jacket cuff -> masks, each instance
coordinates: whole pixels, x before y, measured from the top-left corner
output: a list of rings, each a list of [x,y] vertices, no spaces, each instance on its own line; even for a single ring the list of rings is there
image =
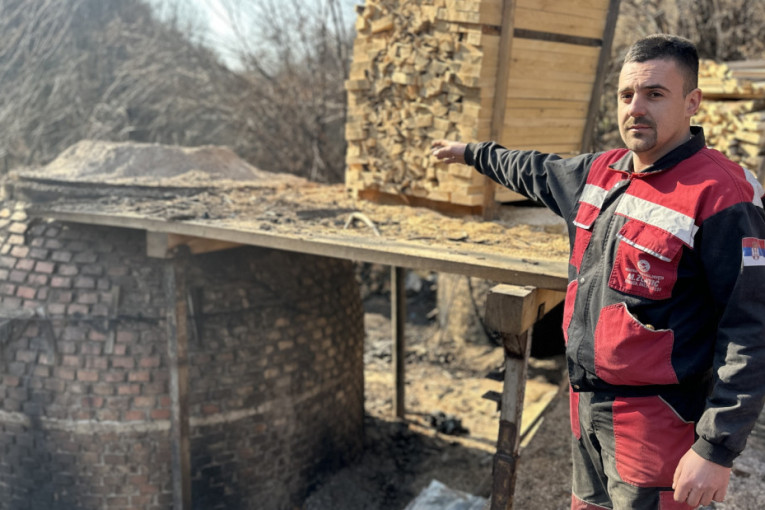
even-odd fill
[[[725,467],[732,467],[733,461],[739,454],[738,452],[734,452],[720,445],[716,445],[707,441],[702,438],[698,438],[691,448],[699,455],[705,459]]]
[[[474,166],[475,160],[474,153],[477,148],[477,143],[468,143],[465,150],[464,155],[465,163],[470,166]]]

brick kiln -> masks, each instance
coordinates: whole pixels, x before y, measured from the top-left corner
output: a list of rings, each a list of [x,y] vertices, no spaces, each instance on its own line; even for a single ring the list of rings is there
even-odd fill
[[[174,304],[163,283],[170,261],[147,257],[146,233],[139,230],[29,219],[23,205],[6,198],[0,205],[0,443],[0,509],[169,509],[172,505],[171,428],[167,310]],[[189,378],[188,393],[193,509],[279,509],[297,506],[319,474],[338,468],[361,451],[363,420],[363,310],[351,262],[256,247],[243,247],[188,257],[182,269],[189,307],[188,339]]]

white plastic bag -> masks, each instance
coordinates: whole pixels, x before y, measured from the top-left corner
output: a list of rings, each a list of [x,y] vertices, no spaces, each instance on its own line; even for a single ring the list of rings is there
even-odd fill
[[[463,492],[454,490],[449,488],[437,480],[432,480],[428,487],[422,490],[418,496],[406,506],[405,510],[482,510],[488,501],[484,498],[479,497]]]

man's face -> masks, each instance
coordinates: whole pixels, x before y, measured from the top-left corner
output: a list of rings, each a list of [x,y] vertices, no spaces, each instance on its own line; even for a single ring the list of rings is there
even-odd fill
[[[701,97],[701,92],[697,89],[685,96],[683,92],[684,79],[674,60],[657,59],[639,63],[634,62],[625,64],[620,73],[618,92],[618,117],[621,136],[627,147],[633,151],[643,167],[653,163],[662,156],[689,139],[690,117],[696,113]]]

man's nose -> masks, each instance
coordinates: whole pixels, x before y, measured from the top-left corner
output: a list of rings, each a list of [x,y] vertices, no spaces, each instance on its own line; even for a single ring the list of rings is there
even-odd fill
[[[641,117],[645,115],[645,100],[640,96],[636,94],[632,98],[629,105],[628,110],[629,115],[633,117]]]

